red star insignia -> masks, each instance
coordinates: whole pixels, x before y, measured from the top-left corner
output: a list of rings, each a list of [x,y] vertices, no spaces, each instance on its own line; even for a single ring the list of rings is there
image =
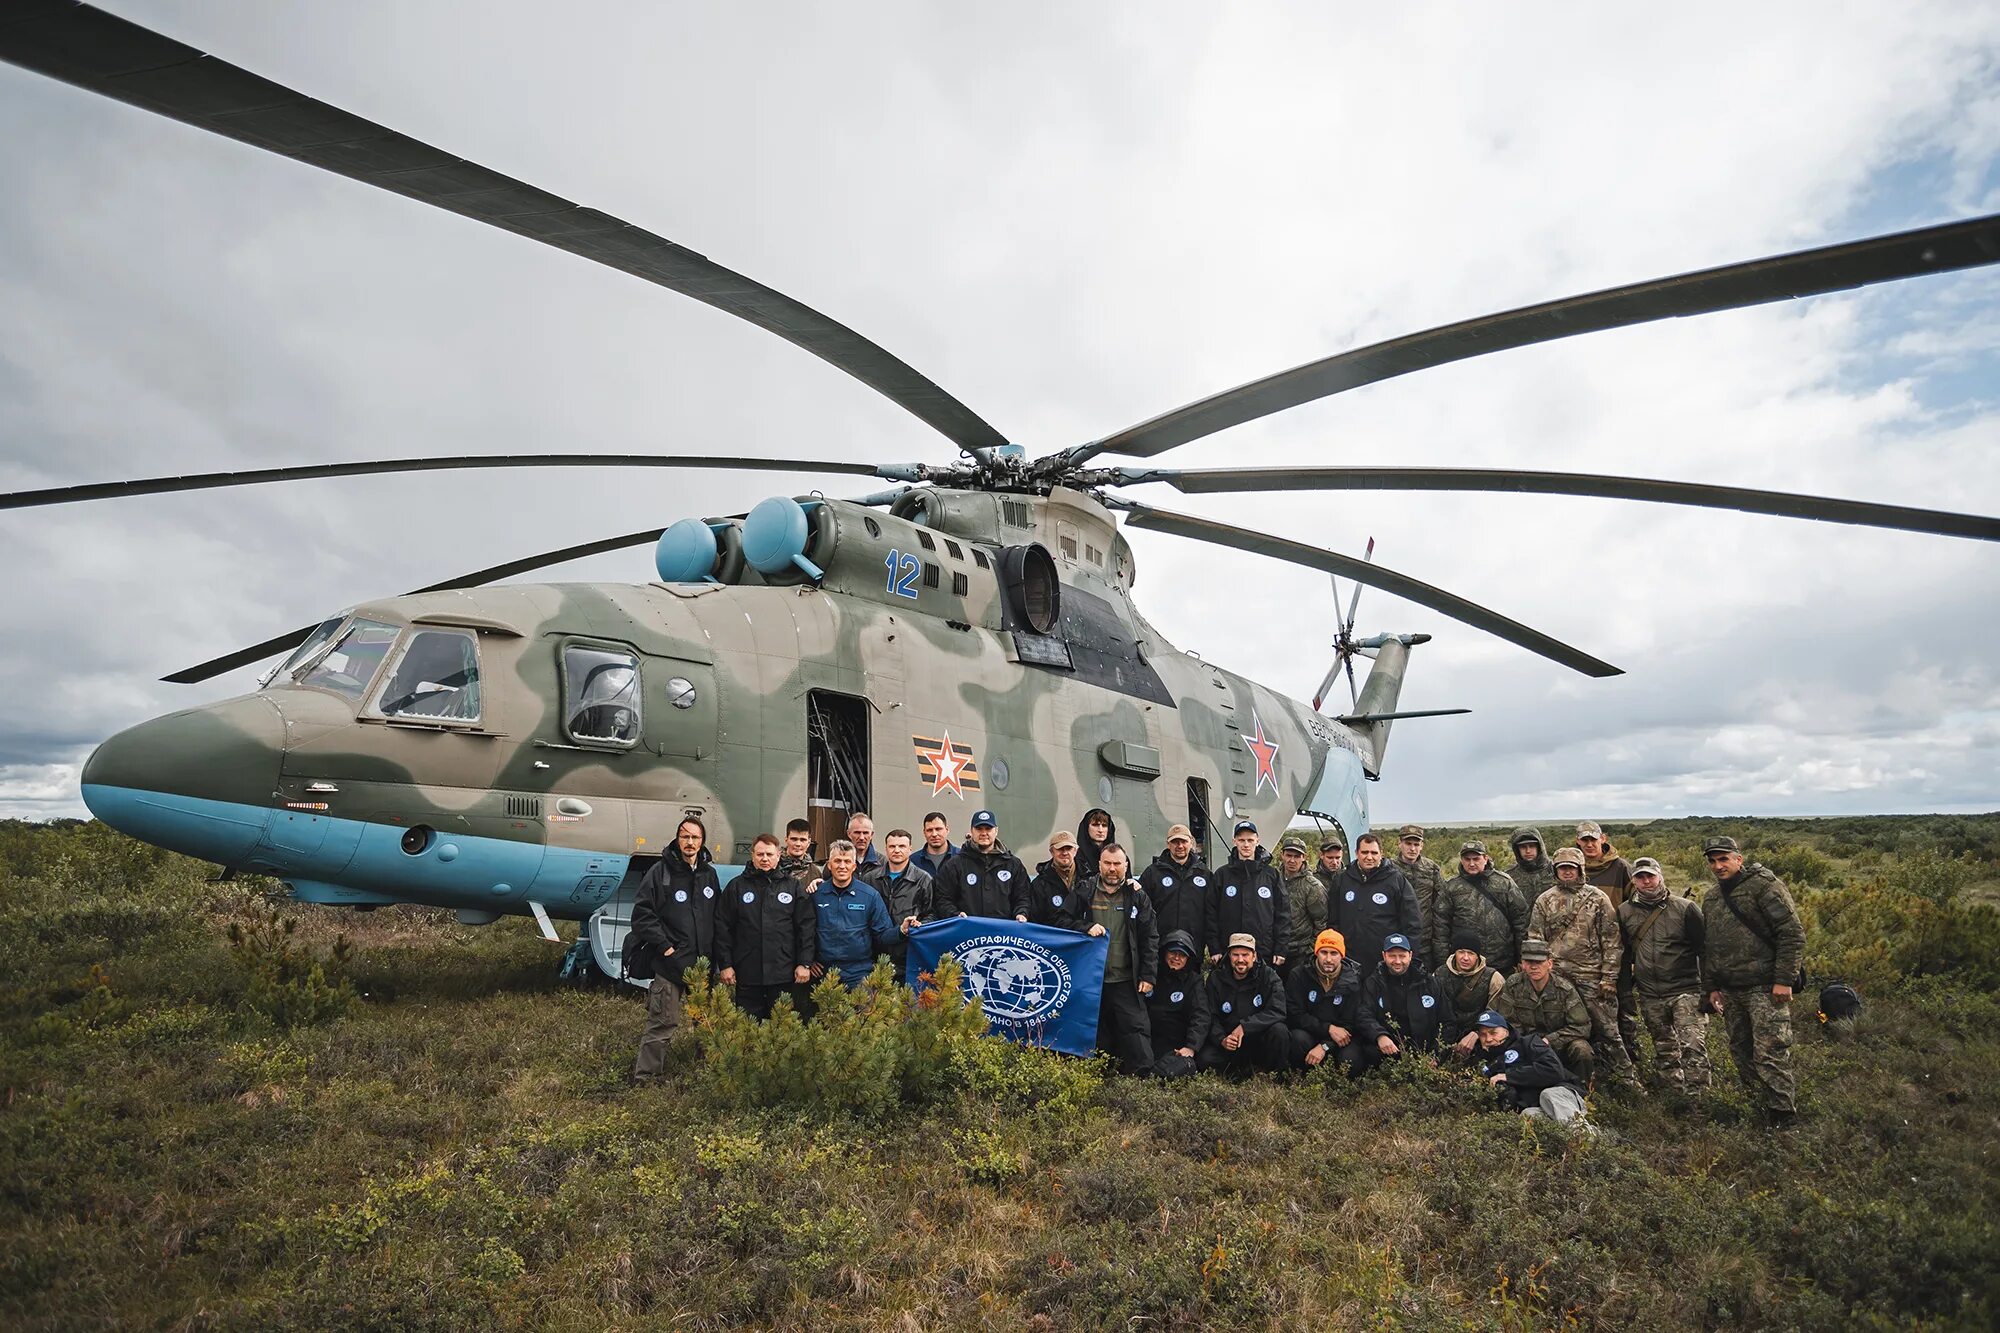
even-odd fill
[[[1280,746],[1265,736],[1261,720],[1253,708],[1253,722],[1256,734],[1239,734],[1256,760],[1256,782],[1253,791],[1260,792],[1267,782],[1275,796],[1279,790],[1277,763]]]
[[[972,763],[972,758],[955,752],[948,731],[934,749],[920,748],[917,754],[930,760],[934,769],[933,790],[931,794],[936,795],[949,791],[963,799],[964,794],[960,777]]]

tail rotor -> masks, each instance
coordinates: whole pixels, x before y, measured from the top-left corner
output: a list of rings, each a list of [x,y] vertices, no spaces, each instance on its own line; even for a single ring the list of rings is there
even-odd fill
[[[1332,645],[1337,655],[1313,697],[1312,704],[1315,711],[1320,711],[1338,676],[1344,671],[1350,687],[1351,702],[1358,708],[1359,689],[1353,664],[1353,657],[1366,650],[1356,642],[1353,634],[1362,586],[1358,580],[1352,592],[1345,617],[1337,626],[1337,638]],[[1337,576],[1331,576],[1336,612],[1339,612],[1340,588]],[[1364,562],[1371,562],[1376,540],[1370,535],[1364,554]]]

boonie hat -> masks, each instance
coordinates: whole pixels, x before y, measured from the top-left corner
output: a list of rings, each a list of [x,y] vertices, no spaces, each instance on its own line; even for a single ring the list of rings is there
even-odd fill
[[[1384,938],[1382,948],[1384,952],[1394,949],[1401,949],[1407,951],[1413,951],[1413,947],[1408,937],[1400,933],[1392,933]]]
[[[1729,836],[1716,836],[1708,839],[1704,842],[1703,849],[1704,854],[1721,851],[1735,853],[1741,850],[1736,840]]]
[[[1076,848],[1079,844],[1074,834],[1066,830],[1061,830],[1051,836],[1048,844],[1051,852],[1065,848]]]
[[[1511,1030],[1511,1025],[1505,1016],[1498,1011],[1489,1009],[1481,1012],[1475,1020],[1475,1026],[1482,1027],[1491,1027],[1506,1030]]]
[[[1634,874],[1651,872],[1664,878],[1664,873],[1660,864],[1655,858],[1647,857],[1640,857],[1633,863],[1632,868]]]
[[[1331,947],[1337,949],[1344,955],[1346,951],[1345,939],[1341,932],[1330,929],[1326,929],[1319,932],[1314,942],[1314,950]]]
[[[1248,933],[1238,932],[1229,936],[1227,949],[1246,948],[1256,952],[1258,947],[1255,935]]]
[[[1247,831],[1254,833],[1258,831],[1255,822],[1244,818],[1236,823],[1233,830],[1233,834],[1240,834]]]
[[[997,827],[997,818],[993,812],[982,808],[974,813],[970,822],[970,827]]]
[[[1186,824],[1175,824],[1168,829],[1165,840],[1169,842],[1179,839],[1194,841],[1191,829]]]
[[[1542,939],[1530,938],[1523,943],[1520,950],[1520,961],[1548,961],[1552,956],[1548,943]]]

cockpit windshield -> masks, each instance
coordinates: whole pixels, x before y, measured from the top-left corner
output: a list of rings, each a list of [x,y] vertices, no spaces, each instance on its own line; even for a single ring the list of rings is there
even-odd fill
[[[299,679],[299,684],[328,689],[357,701],[364,693],[400,633],[400,627],[363,619],[354,620],[335,645]]]
[[[265,676],[262,683],[266,686],[276,683],[290,684],[292,673],[309,660],[327,643],[345,622],[345,616],[337,616],[318,625],[281,665]]]

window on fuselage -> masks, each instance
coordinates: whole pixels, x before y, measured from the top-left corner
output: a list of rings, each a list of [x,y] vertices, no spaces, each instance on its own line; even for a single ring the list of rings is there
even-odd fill
[[[291,684],[292,674],[312,658],[326,645],[345,622],[344,616],[338,616],[318,625],[281,665],[264,678],[264,686],[275,683]]]
[[[435,721],[476,722],[481,714],[476,638],[471,632],[456,630],[418,629],[412,635],[382,693],[378,709],[384,717]]]
[[[355,620],[339,639],[299,680],[299,684],[327,689],[353,700],[359,700],[366,691],[400,632],[399,626],[366,620]]]
[[[566,736],[573,742],[630,747],[638,742],[641,732],[641,675],[638,657],[630,651],[573,643],[565,647],[563,661],[563,713]]]

